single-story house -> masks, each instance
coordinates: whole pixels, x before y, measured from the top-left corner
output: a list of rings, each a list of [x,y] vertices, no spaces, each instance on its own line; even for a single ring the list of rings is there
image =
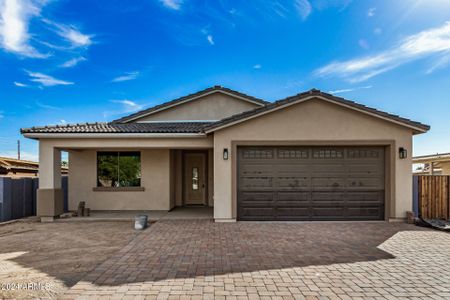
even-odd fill
[[[419,156],[413,157],[412,163],[415,165],[420,167],[414,169],[414,174],[421,175],[450,175],[450,153],[435,153],[437,154]]]
[[[93,210],[170,210],[177,206],[212,206],[215,221],[264,220],[402,220],[412,208],[412,180],[411,168],[412,136],[429,131],[429,126],[378,110],[313,89],[272,103],[220,86],[215,86],[106,123],[93,123],[26,128],[21,131],[25,137],[39,140],[40,186],[38,193],[38,215],[43,216],[56,216],[62,212],[62,193],[60,183],[60,151],[68,151],[70,163],[69,182],[69,209],[75,210],[80,200]]]

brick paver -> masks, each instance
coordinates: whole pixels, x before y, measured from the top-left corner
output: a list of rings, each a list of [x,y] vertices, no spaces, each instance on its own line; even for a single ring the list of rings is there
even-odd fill
[[[367,223],[214,223],[207,220],[159,221],[140,234],[129,244],[90,273],[65,294],[64,298],[133,299],[362,299],[450,299],[450,234],[421,228],[405,224],[392,224],[383,222]]]

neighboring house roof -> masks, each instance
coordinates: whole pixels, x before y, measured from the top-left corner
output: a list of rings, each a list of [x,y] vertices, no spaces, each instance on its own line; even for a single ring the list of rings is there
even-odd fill
[[[4,157],[0,157],[0,167],[7,169],[19,168],[26,169],[34,170],[35,169],[37,170],[39,164],[40,163],[31,161],[15,159],[15,158]]]
[[[377,117],[405,126],[420,132],[426,132],[431,128],[427,125],[404,118],[400,117],[400,116],[384,112],[343,98],[334,96],[316,89],[312,89],[312,90],[305,92],[268,104],[263,107],[243,112],[223,119],[208,126],[205,126],[204,131],[207,133],[215,131],[247,120],[279,109],[290,105],[311,99],[317,98],[368,114]]]
[[[242,100],[257,104],[263,106],[269,103],[269,102],[263,100],[231,89],[216,85],[217,86],[210,87],[195,93],[172,100],[138,112],[132,114],[112,121],[112,123],[126,123],[139,118],[167,109],[199,98],[213,93],[221,93],[233,96]]]
[[[37,162],[25,160],[21,160],[13,158],[7,157],[0,157],[0,174],[16,173],[33,173],[37,174],[38,172],[39,167],[39,163]],[[68,171],[68,167],[62,165],[61,170],[65,175]]]
[[[21,133],[25,134],[30,133],[110,133],[199,133],[202,131],[203,127],[210,124],[210,122],[154,122],[150,123],[128,123],[124,124],[112,123],[95,123],[73,124],[36,127],[27,128],[21,129]]]
[[[413,157],[413,163],[421,163],[440,162],[450,162],[450,153],[440,153],[442,154],[436,153],[438,154],[419,156]]]

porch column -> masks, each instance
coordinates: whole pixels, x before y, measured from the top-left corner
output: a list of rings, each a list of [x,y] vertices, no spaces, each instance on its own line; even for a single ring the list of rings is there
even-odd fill
[[[37,191],[37,216],[44,218],[52,218],[59,215],[64,212],[63,193],[61,186],[61,151],[45,141],[39,141],[39,188]]]

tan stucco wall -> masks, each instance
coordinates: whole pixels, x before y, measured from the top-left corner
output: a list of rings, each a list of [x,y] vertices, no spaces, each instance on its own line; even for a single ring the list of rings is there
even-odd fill
[[[257,142],[261,145],[268,145],[268,141],[273,144],[310,145],[353,145],[357,144],[366,145],[390,145],[386,160],[390,157],[388,175],[389,182],[386,187],[391,203],[387,203],[388,209],[387,218],[404,218],[407,211],[412,210],[412,199],[411,158],[399,160],[397,152],[399,147],[405,147],[410,155],[412,151],[412,131],[404,127],[333,104],[318,99],[314,99],[279,110],[240,124],[214,132],[214,216],[216,220],[227,220],[236,218],[235,175],[235,151],[237,145],[250,141]],[[230,152],[230,159],[223,160],[223,148],[228,148]]]
[[[259,105],[252,103],[218,92],[179,105],[153,114],[136,120],[133,122],[158,121],[183,120],[219,120],[232,115],[258,107]]]
[[[171,183],[170,170],[170,149],[145,149],[141,151],[141,186],[145,188],[145,191],[93,191],[93,187],[96,187],[96,151],[92,150],[70,151],[69,156],[70,165],[69,174],[69,209],[75,211],[80,201],[86,201],[86,206],[93,210],[169,210],[171,205],[171,198],[170,187]]]

